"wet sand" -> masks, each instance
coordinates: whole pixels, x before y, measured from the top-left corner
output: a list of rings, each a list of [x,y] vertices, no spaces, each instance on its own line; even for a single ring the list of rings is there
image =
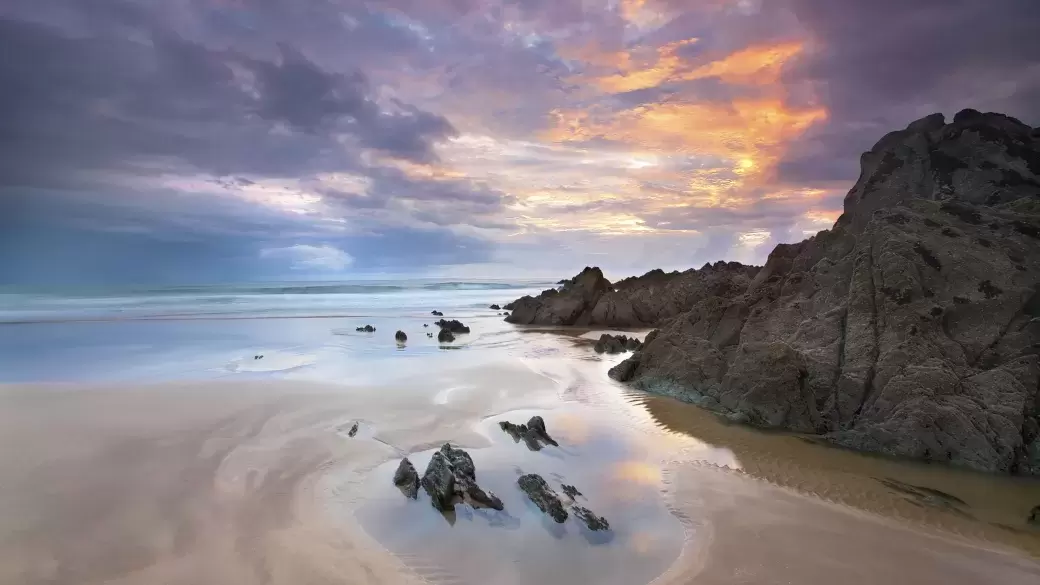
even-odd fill
[[[1022,506],[1040,504],[1040,484],[878,459],[808,444],[802,439],[723,425],[710,415],[672,401],[629,393],[605,379],[606,362],[559,358],[480,366],[366,388],[297,381],[208,382],[123,386],[0,386],[0,584],[240,584],[523,583],[862,583],[1040,583],[1040,532],[1025,525]],[[495,517],[460,507],[454,518],[443,517],[424,500],[409,502],[389,483],[395,464],[406,453],[422,468],[430,451],[447,441],[471,450],[480,482],[504,498],[507,516]],[[611,520],[614,536],[609,542],[590,542],[573,522],[553,527],[530,508],[513,484],[518,471],[542,473],[550,483],[577,483],[589,508]],[[539,412],[562,447],[532,453],[497,429],[497,420],[521,421]],[[950,508],[891,488],[906,485],[934,488],[964,501]],[[353,422],[360,424],[357,437],[346,435]]]

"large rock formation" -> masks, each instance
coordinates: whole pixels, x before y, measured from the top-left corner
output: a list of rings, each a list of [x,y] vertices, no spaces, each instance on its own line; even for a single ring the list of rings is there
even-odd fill
[[[845,199],[844,212],[832,228],[798,244],[776,246],[762,269],[717,264],[677,275],[648,275],[609,287],[604,281],[580,292],[605,289],[570,324],[595,323],[624,326],[656,323],[661,329],[649,335],[642,350],[610,371],[613,377],[648,391],[672,395],[756,425],[819,434],[837,444],[853,448],[950,463],[986,471],[1040,475],[1040,364],[1040,132],[1010,117],[965,110],[948,125],[941,114],[931,115],[881,139],[861,160],[862,174]],[[554,298],[523,302],[525,317],[515,322],[566,322]],[[548,297],[578,297],[573,284]],[[676,294],[680,280],[690,295]],[[637,290],[620,285],[638,281]]]

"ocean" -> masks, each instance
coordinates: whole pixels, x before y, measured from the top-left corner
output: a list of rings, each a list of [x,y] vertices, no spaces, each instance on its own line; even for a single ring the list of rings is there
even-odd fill
[[[348,282],[291,282],[223,285],[105,288],[56,290],[0,289],[0,382],[166,381],[234,377],[293,377],[335,382],[352,375],[355,382],[372,374],[374,366],[391,357],[428,357],[447,347],[458,349],[476,346],[508,344],[509,330],[499,312],[487,308],[555,286],[549,281],[372,280]],[[457,343],[442,346],[425,334],[436,333],[434,309],[444,313],[446,318],[462,320],[473,327],[473,334],[460,337]],[[404,330],[410,339],[402,348],[393,340],[395,331]],[[394,367],[381,374],[384,379],[396,373],[410,373],[410,368]],[[356,333],[355,328],[370,324],[378,329],[374,334]]]

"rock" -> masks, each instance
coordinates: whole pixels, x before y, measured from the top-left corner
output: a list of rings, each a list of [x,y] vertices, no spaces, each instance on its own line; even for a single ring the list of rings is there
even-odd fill
[[[457,320],[446,320],[442,319],[434,323],[441,328],[449,331],[455,334],[466,333],[470,333],[470,328]]]
[[[447,343],[454,342],[455,338],[451,331],[446,329],[442,329],[438,334],[437,338],[439,342],[443,343]]]
[[[630,338],[624,335],[620,335],[602,334],[593,349],[598,353],[604,353],[613,354],[622,353],[626,351],[637,351],[642,348],[642,343],[636,338]]]
[[[355,437],[359,429],[359,424],[358,422],[354,422],[350,429],[348,431],[348,437],[352,437],[351,438]]]
[[[431,311],[431,315],[436,316],[443,316],[443,313],[439,311],[435,310],[433,311]]]
[[[567,519],[568,514],[556,493],[552,490],[542,477],[536,474],[527,474],[519,477],[517,483],[520,488],[541,511],[550,516],[556,523],[562,523]]]
[[[424,328],[428,328],[429,326],[428,324],[424,323],[423,326]]]
[[[420,482],[430,496],[432,505],[440,511],[452,511],[456,502],[461,500],[475,507],[482,507],[503,510],[505,506],[500,499],[492,493],[486,492],[477,485],[475,467],[469,454],[461,449],[453,448],[450,444],[446,444],[434,454]]]
[[[403,458],[393,476],[393,482],[402,492],[407,497],[416,500],[420,484],[420,478],[415,468],[408,458]]]
[[[407,341],[407,336],[404,332],[399,330],[395,334],[395,340],[398,342],[403,343]]]
[[[1027,519],[1028,523],[1040,525],[1040,505],[1033,507]]]
[[[489,306],[489,309],[494,310],[499,310],[502,308],[497,304],[493,304]]]
[[[433,338],[433,334],[431,333],[427,333],[428,338]]]
[[[595,531],[609,530],[609,522],[604,518],[595,514],[583,506],[572,504],[571,509],[571,513],[586,525],[590,530]]]
[[[567,496],[572,500],[575,500],[578,496],[582,496],[582,493],[574,486],[566,484],[562,484],[561,486],[564,493]]]
[[[932,115],[884,137],[861,158],[862,174],[844,200],[844,212],[832,228],[799,243],[778,245],[761,268],[722,262],[677,274],[656,271],[612,284],[602,282],[599,270],[588,269],[560,290],[518,300],[515,323],[657,327],[634,354],[610,370],[610,377],[646,391],[673,396],[754,425],[813,434],[843,447],[951,464],[989,472],[1040,475],[1040,225],[1040,136],[1030,127],[1001,114],[964,111],[948,125],[942,115]],[[604,339],[605,351],[617,347]]]
[[[453,510],[456,496],[455,477],[452,467],[447,458],[440,452],[435,452],[432,457],[421,479],[421,484],[431,499],[431,504],[440,511],[448,511]]]
[[[560,446],[546,431],[543,419],[539,416],[533,416],[526,425],[522,423],[518,425],[507,421],[503,421],[499,423],[500,428],[508,434],[516,441],[523,440],[529,449],[533,451],[540,451],[546,444],[554,446]]]
[[[373,326],[369,325],[366,325],[361,327],[357,327],[356,330],[358,332],[362,332],[371,333],[376,331],[376,330]]]

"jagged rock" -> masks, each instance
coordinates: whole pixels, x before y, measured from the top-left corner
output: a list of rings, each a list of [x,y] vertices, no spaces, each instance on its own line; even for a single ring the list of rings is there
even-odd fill
[[[634,337],[630,338],[624,335],[620,335],[602,334],[593,349],[598,353],[618,354],[628,351],[637,351],[642,348],[642,343]]]
[[[572,500],[575,500],[578,496],[582,496],[582,493],[574,486],[566,484],[561,485],[564,494]]]
[[[440,511],[452,511],[456,502],[461,500],[477,507],[486,507],[498,510],[505,509],[502,501],[492,493],[483,491],[476,483],[475,467],[469,454],[462,450],[454,448],[449,444],[445,444],[438,452],[434,453],[421,481],[423,487],[430,496],[432,505]]]
[[[434,324],[438,325],[442,330],[447,330],[455,334],[466,333],[470,333],[470,328],[457,320],[447,320],[441,319]]]
[[[444,343],[449,343],[454,341],[455,337],[450,330],[446,329],[442,329],[438,334],[437,338],[439,342]]]
[[[556,523],[562,523],[567,519],[568,514],[558,496],[549,486],[542,477],[536,474],[527,474],[519,477],[517,483],[520,488],[541,511],[550,516]]]
[[[508,434],[516,441],[523,440],[529,449],[533,451],[539,451],[546,445],[559,446],[557,442],[547,433],[543,419],[539,416],[533,416],[526,425],[522,423],[518,425],[507,421],[503,421],[499,423],[500,428]]]
[[[431,310],[431,315],[436,316],[443,316],[443,313],[439,311],[435,310],[433,310],[432,312]]]
[[[373,326],[369,325],[366,325],[361,327],[357,327],[356,330],[358,332],[362,332],[371,333],[376,331],[376,330]]]
[[[407,497],[416,500],[420,484],[420,478],[415,468],[408,458],[403,458],[393,476],[393,482],[402,492]]]
[[[584,318],[587,323],[631,326],[630,320],[660,328],[646,337],[643,348],[610,370],[611,377],[645,390],[674,396],[753,424],[822,435],[826,440],[851,448],[955,464],[985,471],[1040,475],[1040,173],[1040,133],[1008,116],[964,111],[948,125],[942,115],[932,115],[884,137],[861,158],[862,174],[845,199],[845,209],[832,228],[800,243],[776,246],[761,269],[712,265],[675,275],[656,272],[614,284],[614,290],[603,292]],[[551,294],[527,311],[537,317],[551,313]],[[677,298],[676,310],[647,311],[642,301],[661,308],[662,297]],[[674,293],[680,281],[690,293],[686,298]]]
[[[493,304],[489,306],[489,309],[499,311],[497,310],[501,310],[501,307],[497,304]]]
[[[604,518],[595,514],[585,507],[573,504],[571,506],[571,513],[586,525],[591,531],[598,531],[609,530],[610,527],[608,521]]]
[[[404,332],[399,330],[395,334],[395,340],[398,342],[403,343],[407,341],[407,336]]]
[[[355,437],[359,429],[359,424],[358,422],[354,422],[348,431],[348,437],[352,437],[351,438]]]

